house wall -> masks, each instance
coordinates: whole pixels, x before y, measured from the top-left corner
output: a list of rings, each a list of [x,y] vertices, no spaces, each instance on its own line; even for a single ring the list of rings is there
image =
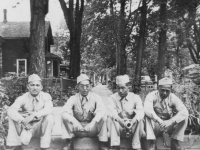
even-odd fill
[[[27,59],[28,54],[29,50],[29,40],[24,38],[22,39],[6,39],[4,43],[2,45],[2,60],[3,72],[3,76],[5,76],[5,73],[8,72],[16,72],[16,60],[19,59]],[[29,68],[28,65],[29,64],[27,61],[27,68]]]

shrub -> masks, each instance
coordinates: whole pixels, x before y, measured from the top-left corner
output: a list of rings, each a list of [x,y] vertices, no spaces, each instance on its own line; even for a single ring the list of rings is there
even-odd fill
[[[185,77],[181,79],[176,79],[173,88],[173,92],[182,100],[189,112],[188,128],[187,129],[189,130],[190,134],[195,134],[199,133],[200,129],[200,88],[189,78]]]
[[[0,84],[0,147],[4,146],[5,142],[5,139],[8,132],[8,118],[6,113],[8,106],[9,105],[10,105],[9,99],[7,95],[5,93],[5,89],[3,87],[1,81]]]

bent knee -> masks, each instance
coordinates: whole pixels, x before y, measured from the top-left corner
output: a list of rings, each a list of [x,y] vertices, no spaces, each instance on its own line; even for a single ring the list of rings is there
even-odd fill
[[[61,119],[64,120],[68,120],[68,114],[64,112],[64,113],[61,114]]]

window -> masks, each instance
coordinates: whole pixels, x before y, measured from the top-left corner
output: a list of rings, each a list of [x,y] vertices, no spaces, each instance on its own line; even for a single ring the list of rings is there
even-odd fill
[[[27,74],[27,60],[25,59],[17,59],[17,76],[26,76]]]

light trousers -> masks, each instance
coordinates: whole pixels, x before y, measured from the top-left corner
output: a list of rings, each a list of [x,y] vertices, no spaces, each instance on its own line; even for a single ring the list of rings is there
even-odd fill
[[[188,118],[186,118],[186,119],[178,123],[175,123],[168,127],[166,130],[169,134],[171,137],[171,138],[181,141],[185,140],[184,139],[184,133],[188,123]],[[160,127],[158,123],[156,123],[148,117],[145,117],[146,126],[146,130],[147,140],[155,140],[158,135],[162,132]]]
[[[50,114],[42,118],[42,120],[31,130],[32,134],[32,137],[40,137],[40,147],[43,148],[48,148],[50,147],[51,139],[51,135],[54,123],[54,120],[53,115]],[[21,139],[20,136],[22,132],[22,125],[11,119],[9,119],[9,127],[7,139],[7,145],[10,146],[18,146],[22,145]]]
[[[70,123],[68,119],[67,118],[68,117],[63,117],[62,115],[62,138],[65,139],[70,139],[74,137],[74,136],[83,137],[93,137],[98,136],[99,141],[105,142],[108,141],[107,123],[107,116],[105,115],[101,120],[92,127],[91,131],[87,132],[89,131],[74,131],[74,128],[72,123]],[[90,123],[88,122],[79,122],[83,125],[81,126],[85,126]],[[63,119],[64,118],[65,118],[67,119]]]
[[[115,121],[109,117],[108,120],[108,127],[110,131],[110,145],[113,146],[120,146],[120,138],[123,131],[123,127],[121,127],[121,125],[116,121]],[[133,149],[137,149],[141,148],[141,144],[140,140],[142,136],[143,132],[142,132],[144,129],[144,125],[143,121],[144,120],[140,121],[139,122],[134,124],[131,130],[132,130],[132,147]]]

